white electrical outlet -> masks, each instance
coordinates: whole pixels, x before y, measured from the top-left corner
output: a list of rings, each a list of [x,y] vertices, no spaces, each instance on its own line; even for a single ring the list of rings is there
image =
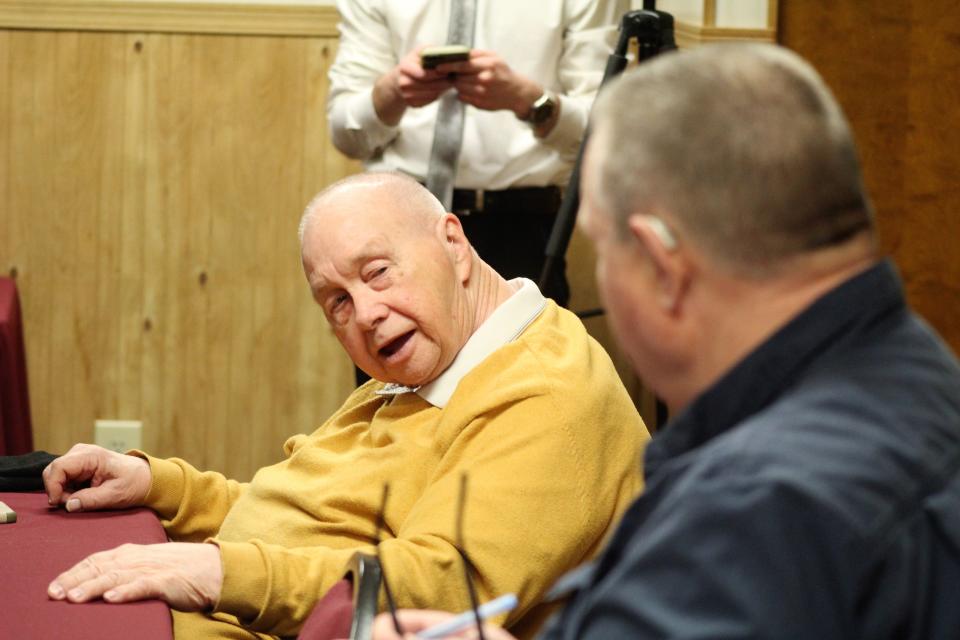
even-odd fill
[[[138,420],[95,420],[95,443],[105,448],[122,453],[132,449],[140,449],[142,445],[142,422]]]

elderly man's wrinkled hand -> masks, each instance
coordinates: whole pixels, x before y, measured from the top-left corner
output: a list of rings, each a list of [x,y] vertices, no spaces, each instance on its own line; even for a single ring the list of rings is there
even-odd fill
[[[93,554],[56,578],[48,587],[48,596],[52,599],[81,603],[101,598],[107,602],[118,603],[149,599],[162,599],[173,608],[184,611],[202,611],[211,609],[219,599],[223,578],[219,547],[208,543],[165,543],[150,545],[126,544],[111,550]]]
[[[49,504],[53,506],[64,505],[68,511],[87,511],[101,509],[124,508],[141,505],[149,491],[152,479],[149,464],[143,459],[114,452],[95,445],[77,444],[64,455],[57,458],[45,468],[42,475]]]

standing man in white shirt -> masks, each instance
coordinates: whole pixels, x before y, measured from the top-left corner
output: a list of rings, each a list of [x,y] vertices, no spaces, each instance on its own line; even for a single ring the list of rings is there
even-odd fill
[[[538,280],[543,266],[545,250],[566,183],[586,127],[587,117],[615,38],[620,17],[630,9],[628,0],[540,0],[531,3],[512,0],[476,0],[472,48],[469,59],[425,70],[419,61],[422,47],[446,44],[453,0],[337,0],[341,17],[339,53],[330,71],[331,88],[327,108],[333,143],[345,155],[362,160],[368,170],[402,172],[426,183],[440,96],[452,89],[465,105],[463,132],[450,209],[458,215],[469,239],[482,258],[507,278],[522,276]],[[570,295],[562,263],[543,292],[565,306]]]

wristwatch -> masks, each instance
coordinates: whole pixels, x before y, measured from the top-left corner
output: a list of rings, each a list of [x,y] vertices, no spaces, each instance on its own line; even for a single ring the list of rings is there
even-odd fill
[[[526,121],[536,127],[550,121],[557,111],[559,104],[558,99],[550,92],[545,90],[543,94],[534,102],[528,115]]]

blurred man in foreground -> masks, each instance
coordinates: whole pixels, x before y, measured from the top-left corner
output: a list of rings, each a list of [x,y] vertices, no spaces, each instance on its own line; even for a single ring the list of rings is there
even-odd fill
[[[874,225],[850,131],[837,103],[812,68],[787,51],[770,45],[722,45],[658,57],[624,76],[599,96],[586,160],[581,225],[598,250],[597,278],[612,326],[639,374],[668,403],[675,420],[654,438],[645,455],[646,492],[629,510],[596,566],[568,583],[575,594],[566,609],[549,623],[544,638],[956,638],[960,616],[960,366],[941,340],[907,307],[893,263],[878,258]],[[432,612],[408,612],[400,619],[411,632],[445,617]],[[377,639],[396,635],[378,619]],[[487,638],[510,637],[492,627]]]
[[[145,505],[157,511],[173,544],[122,547],[94,555],[57,577],[49,586],[49,597],[83,603],[101,597],[109,603],[159,597],[174,606],[175,633],[181,638],[246,638],[296,634],[319,597],[343,576],[351,557],[379,538],[378,553],[398,605],[412,607],[435,603],[457,610],[469,604],[457,547],[464,544],[476,569],[477,592],[483,600],[503,591],[516,592],[521,603],[510,620],[520,634],[529,634],[544,620],[546,609],[534,606],[557,576],[596,554],[606,534],[640,488],[639,449],[647,434],[609,359],[575,316],[544,298],[529,280],[506,281],[479,259],[467,241],[458,220],[413,179],[393,174],[365,174],[334,184],[311,203],[301,223],[302,262],[313,295],[351,359],[375,379],[360,387],[314,434],[293,436],[284,445],[285,461],[259,471],[250,483],[238,483],[213,472],[202,473],[179,459],[162,460],[137,452],[125,456],[82,444],[49,465],[44,476],[50,503],[75,511]],[[461,540],[457,534],[461,478],[468,479]],[[74,491],[74,484],[86,481],[91,487]]]

